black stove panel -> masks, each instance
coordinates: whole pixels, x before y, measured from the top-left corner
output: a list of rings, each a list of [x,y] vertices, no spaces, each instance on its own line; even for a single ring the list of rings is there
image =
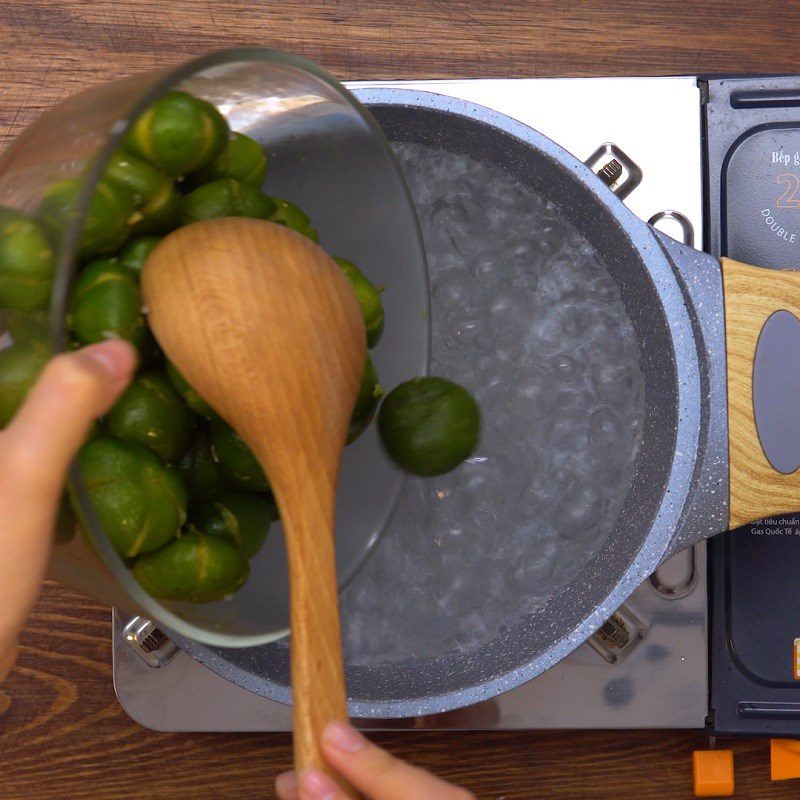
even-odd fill
[[[722,173],[722,186],[724,223],[721,232],[721,252],[742,261],[756,265],[795,268],[800,268],[800,128],[794,126],[769,125],[750,131],[737,141],[727,155]]]
[[[800,737],[800,513],[792,517],[768,519],[711,540],[709,554],[711,601],[710,728],[716,733]],[[800,269],[800,77],[710,80],[706,84],[704,119],[706,139],[707,250],[764,267]]]

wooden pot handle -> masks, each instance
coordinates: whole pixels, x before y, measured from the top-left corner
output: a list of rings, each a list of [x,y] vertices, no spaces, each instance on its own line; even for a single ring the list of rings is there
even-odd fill
[[[762,392],[754,393],[754,375],[761,367],[756,367],[756,350],[763,359],[759,341],[769,319],[771,327],[779,318],[772,319],[777,312],[788,312],[800,320],[800,272],[758,268],[723,257],[722,264],[726,332],[730,485],[729,527],[734,528],[766,517],[800,510],[800,454],[797,463],[786,468],[775,455],[776,430],[779,438],[782,424],[788,438],[796,436],[791,414],[780,414],[772,427],[771,439],[767,438],[764,417],[759,415],[765,407],[761,398]],[[788,408],[800,403],[800,396],[788,396],[783,392],[773,399]],[[790,359],[781,359],[772,371],[777,374],[785,362],[787,372],[791,368]],[[789,320],[791,327],[793,321],[784,314],[779,321]],[[759,434],[757,419],[763,434]],[[800,348],[796,357],[800,362]]]

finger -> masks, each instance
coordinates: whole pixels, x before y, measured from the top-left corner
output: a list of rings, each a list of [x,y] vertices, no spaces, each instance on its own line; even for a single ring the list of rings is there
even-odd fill
[[[376,800],[406,800],[419,797],[428,800],[474,800],[473,795],[395,757],[370,742],[350,725],[339,721],[330,723],[324,730],[322,740],[323,752],[327,761],[357,788]]]
[[[14,419],[4,432],[0,463],[9,464],[4,479],[35,493],[60,491],[67,467],[84,438],[92,420],[106,412],[129,381],[136,364],[135,350],[125,341],[114,340],[91,346],[73,353],[56,356],[48,363]]]
[[[298,800],[299,796],[298,791],[298,785],[295,771],[289,771],[279,775],[276,779],[275,783],[276,793],[279,800]]]
[[[298,779],[298,792],[299,800],[352,800],[351,796],[345,793],[337,783],[328,775],[318,770],[308,769],[301,772]]]
[[[14,420],[0,435],[0,554],[0,586],[3,592],[3,608],[0,617],[0,648],[5,643],[14,643],[36,597],[46,566],[52,530],[68,464],[84,439],[92,419],[105,412],[123,389],[134,369],[135,353],[125,342],[107,342],[67,355],[57,356],[45,368]]]

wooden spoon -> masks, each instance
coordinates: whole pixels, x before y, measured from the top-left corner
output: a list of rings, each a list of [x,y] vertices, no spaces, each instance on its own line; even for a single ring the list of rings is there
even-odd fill
[[[328,721],[347,718],[338,608],[333,539],[335,494],[341,457],[364,366],[366,345],[364,321],[351,285],[333,260],[311,240],[281,225],[253,219],[225,218],[196,223],[176,230],[159,243],[144,265],[141,284],[151,329],[169,359],[174,362],[185,378],[243,438],[263,466],[278,504],[285,533],[290,578],[292,679],[295,767],[300,770],[313,767],[331,773],[320,752],[320,734]],[[332,776],[350,791],[339,776]]]

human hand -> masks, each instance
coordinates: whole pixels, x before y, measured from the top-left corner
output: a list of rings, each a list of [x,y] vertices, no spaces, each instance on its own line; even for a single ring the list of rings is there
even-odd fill
[[[93,345],[72,353],[59,355],[48,363],[14,419],[0,434],[0,553],[0,587],[3,593],[0,608],[0,682],[10,672],[16,657],[18,636],[35,600],[46,569],[54,523],[69,464],[86,437],[91,422],[109,409],[130,380],[136,364],[135,351],[128,343],[116,340]]]
[[[322,738],[323,753],[328,763],[356,788],[372,800],[476,800],[470,792],[443,781],[430,773],[400,760],[373,744],[348,724],[334,721],[325,728]],[[279,800],[347,800],[346,795],[342,793],[328,776],[315,770],[307,770],[298,776],[293,772],[284,773],[276,779],[276,790]]]

